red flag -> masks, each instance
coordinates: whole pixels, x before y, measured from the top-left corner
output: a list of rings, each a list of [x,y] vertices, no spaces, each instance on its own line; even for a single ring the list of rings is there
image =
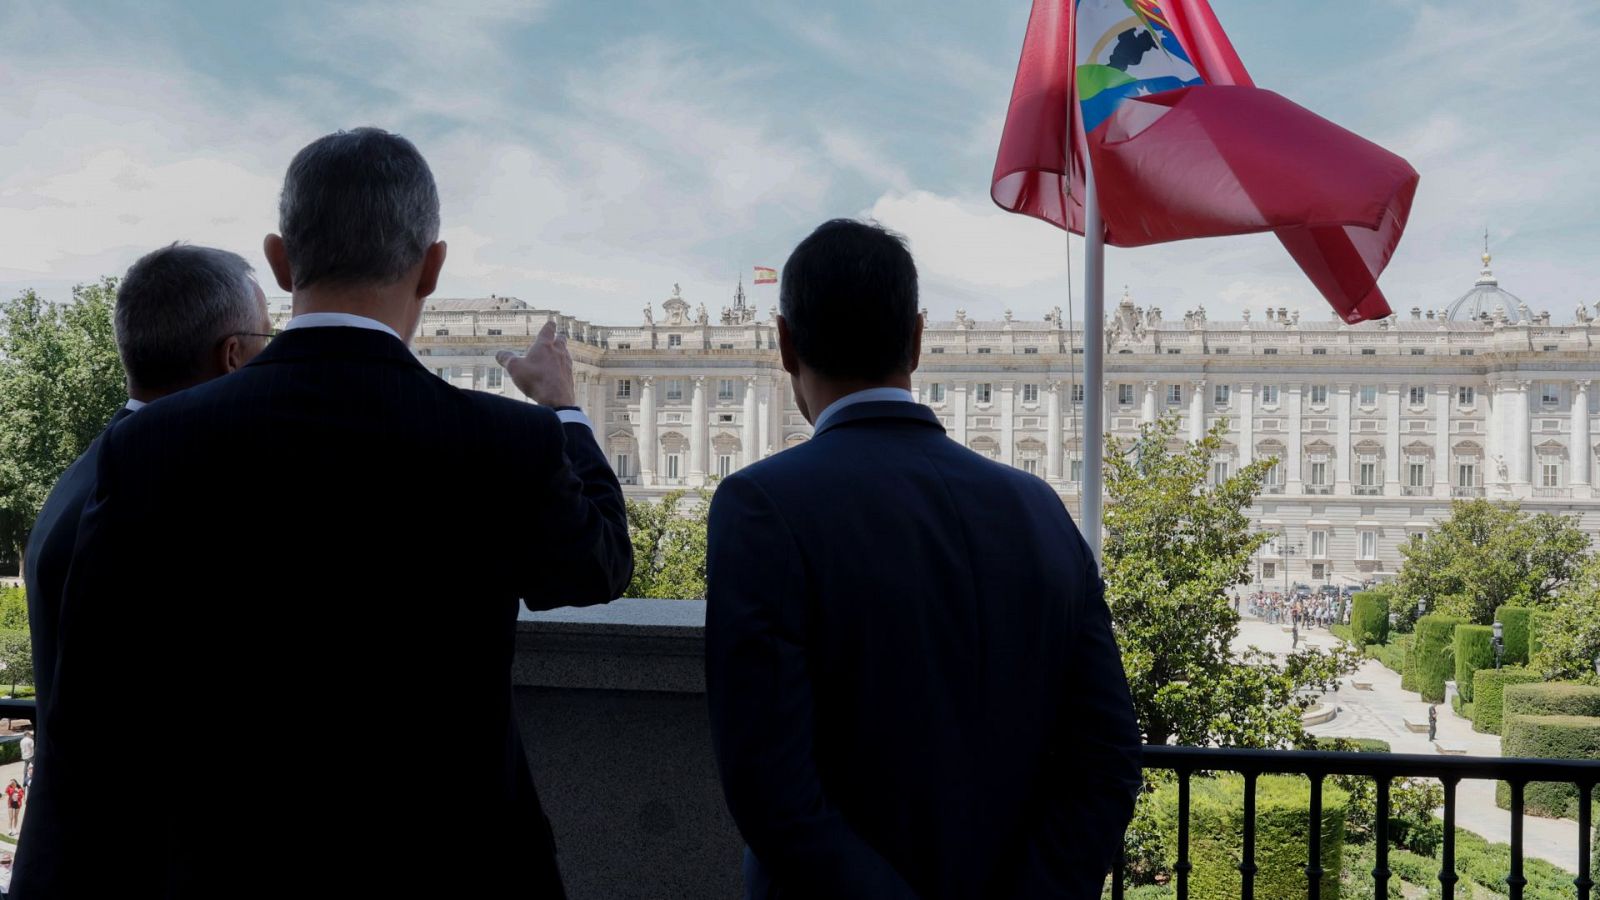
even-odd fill
[[[1273,93],[1256,88],[1205,0],[1035,0],[990,191],[999,206],[1083,233],[1084,149],[1093,164],[1108,244],[1125,247],[1202,237],[1272,231],[1340,316],[1350,323],[1391,315],[1377,282],[1403,232],[1419,176],[1405,160]]]

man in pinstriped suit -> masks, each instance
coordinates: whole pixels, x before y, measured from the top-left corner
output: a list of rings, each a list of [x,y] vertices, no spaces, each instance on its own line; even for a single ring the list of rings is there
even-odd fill
[[[570,357],[549,326],[525,355],[502,358],[516,385],[540,405],[456,389],[425,370],[406,346],[445,261],[436,188],[424,159],[408,141],[372,128],[324,136],[290,163],[280,203],[280,235],[267,237],[265,252],[280,285],[293,293],[295,318],[267,350],[235,375],[157,402],[108,431],[66,589],[56,703],[49,722],[61,766],[60,826],[72,837],[52,879],[15,885],[20,897],[276,897],[286,858],[299,876],[295,894],[350,896],[560,897],[554,850],[513,722],[510,673],[517,609],[606,603],[624,591],[633,567],[621,490],[574,399]],[[421,723],[447,719],[455,767],[448,785],[433,786],[417,762],[435,752]],[[156,718],[176,756],[156,760],[138,749]],[[128,791],[147,782],[159,793],[130,830]],[[288,737],[317,734],[319,755],[307,766]],[[424,471],[451,472],[448,492],[419,477]]]

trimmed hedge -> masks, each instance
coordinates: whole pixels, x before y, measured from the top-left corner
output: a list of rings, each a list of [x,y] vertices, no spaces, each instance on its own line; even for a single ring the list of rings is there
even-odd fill
[[[1412,660],[1414,689],[1418,691],[1424,700],[1437,703],[1444,700],[1444,684],[1454,676],[1454,659],[1453,636],[1455,629],[1466,621],[1459,617],[1444,615],[1427,615],[1418,620]]]
[[[1388,639],[1390,606],[1388,592],[1364,591],[1353,596],[1350,626],[1358,645],[1386,643]]]
[[[1363,650],[1364,656],[1375,659],[1395,673],[1403,676],[1405,668],[1405,659],[1413,638],[1410,634],[1391,634],[1390,643],[1381,645],[1369,645]]]
[[[1502,746],[1502,756],[1556,759],[1600,759],[1600,718],[1565,715],[1514,715],[1507,718]],[[1578,796],[1575,785],[1546,782],[1532,782],[1526,786],[1524,796],[1526,813],[1539,816],[1577,818]],[[1496,800],[1501,809],[1510,809],[1510,787],[1502,781],[1497,785]]]
[[[1463,703],[1470,703],[1474,700],[1473,687],[1473,675],[1478,670],[1494,668],[1494,659],[1492,626],[1463,624],[1456,627],[1454,633],[1454,677]]]
[[[1506,605],[1498,608],[1495,613],[1495,621],[1503,624],[1504,654],[1502,660],[1502,665],[1526,665],[1530,659],[1529,646],[1529,632],[1533,610],[1530,608]]]
[[[1243,777],[1230,775],[1216,778],[1196,778],[1191,781],[1190,860],[1189,896],[1194,900],[1236,900],[1241,894],[1241,878],[1237,867],[1242,845]],[[1256,894],[1261,897],[1284,898],[1306,895],[1307,818],[1309,807],[1309,784],[1299,776],[1266,775],[1257,781]],[[1349,794],[1330,783],[1323,788],[1321,893],[1326,900],[1339,900],[1341,868]],[[1175,855],[1177,824],[1177,785],[1163,786],[1156,794],[1157,814],[1165,838],[1164,843]]]
[[[1542,678],[1527,668],[1518,666],[1499,669],[1481,669],[1474,673],[1473,682],[1474,704],[1473,729],[1481,733],[1501,734],[1503,722],[1503,692],[1509,686],[1523,684],[1538,683]]]
[[[1504,699],[1505,718],[1519,715],[1542,715],[1600,717],[1600,687],[1571,683],[1556,682],[1520,684],[1507,689]]]
[[[1414,632],[1406,636],[1411,639],[1404,645],[1401,675],[1401,686],[1404,691],[1418,691],[1417,682],[1416,653],[1418,637]]]

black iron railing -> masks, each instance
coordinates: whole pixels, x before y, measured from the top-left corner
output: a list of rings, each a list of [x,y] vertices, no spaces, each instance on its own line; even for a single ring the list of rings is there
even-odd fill
[[[1591,899],[1590,839],[1593,790],[1600,777],[1600,761],[1435,756],[1412,754],[1217,749],[1167,746],[1144,747],[1144,767],[1171,770],[1178,776],[1178,811],[1177,858],[1173,871],[1177,900],[1187,900],[1191,864],[1189,856],[1190,779],[1198,772],[1240,773],[1244,779],[1242,853],[1238,869],[1241,875],[1241,900],[1255,900],[1256,782],[1261,774],[1299,774],[1309,778],[1307,889],[1308,900],[1320,900],[1323,871],[1321,863],[1322,785],[1328,775],[1368,776],[1376,781],[1375,864],[1372,874],[1376,897],[1388,897],[1390,787],[1393,778],[1427,778],[1440,780],[1444,790],[1444,833],[1439,881],[1444,897],[1452,897],[1458,877],[1455,871],[1456,787],[1461,780],[1505,780],[1511,787],[1511,861],[1506,883],[1510,900],[1521,900],[1526,882],[1523,871],[1524,787],[1531,782],[1555,782],[1575,785],[1579,793],[1578,871],[1573,883],[1578,900]],[[1122,900],[1124,865],[1120,858],[1113,873],[1112,898]]]

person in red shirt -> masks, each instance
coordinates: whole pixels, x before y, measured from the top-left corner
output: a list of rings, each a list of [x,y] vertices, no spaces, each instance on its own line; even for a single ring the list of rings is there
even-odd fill
[[[9,833],[13,836],[17,835],[20,812],[22,806],[25,790],[16,779],[12,779],[6,789],[6,793],[8,800],[9,824]]]

